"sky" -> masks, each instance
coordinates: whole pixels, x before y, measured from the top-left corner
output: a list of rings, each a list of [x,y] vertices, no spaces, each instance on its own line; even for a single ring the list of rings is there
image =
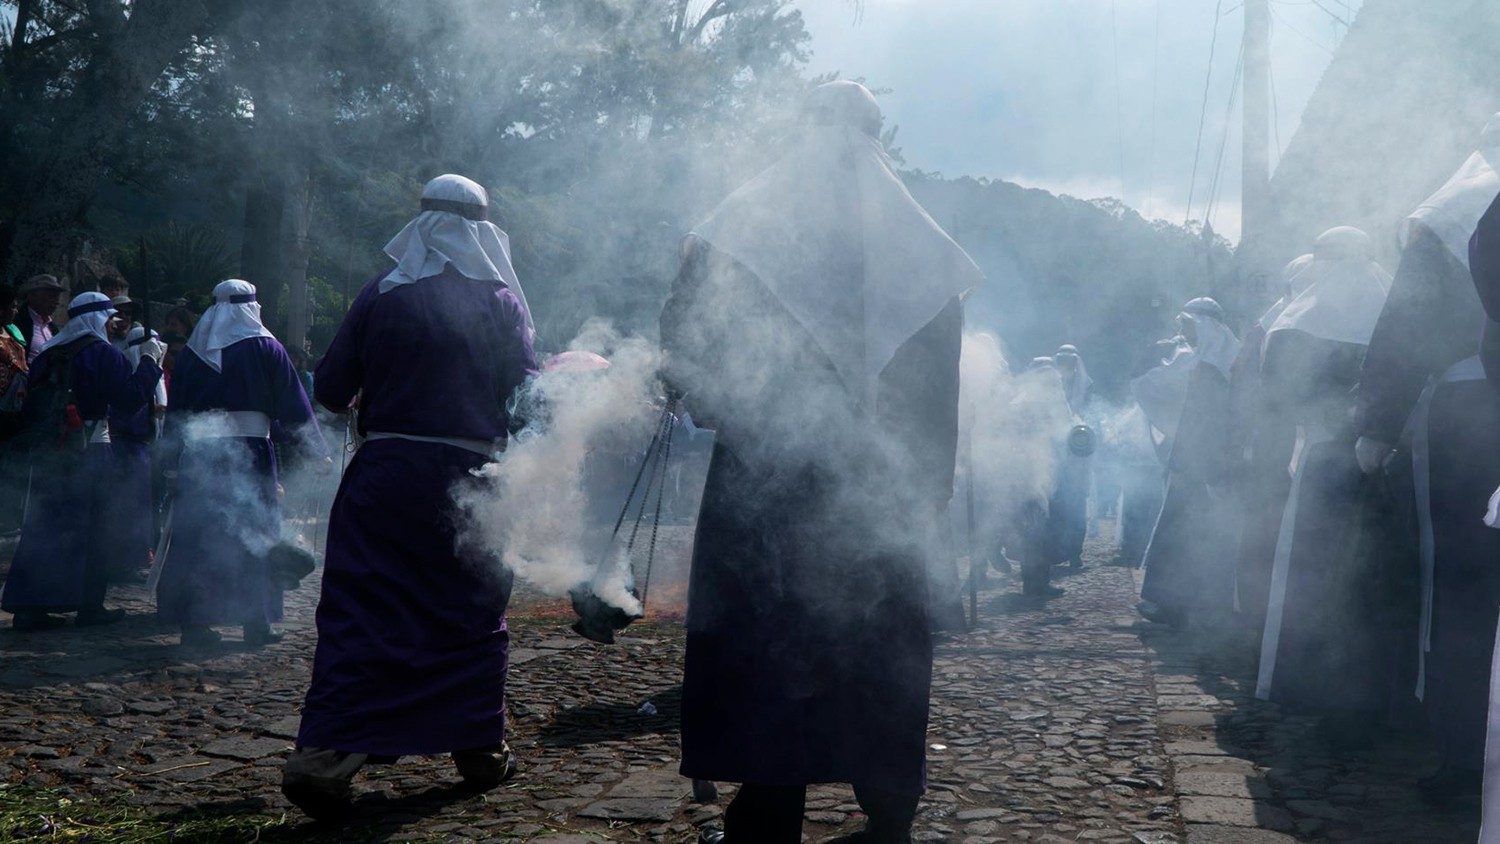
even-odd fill
[[[949,175],[999,178],[1083,198],[1116,197],[1150,217],[1185,222],[1191,193],[1194,220],[1210,214],[1215,230],[1237,241],[1241,141],[1236,70],[1239,62],[1243,9],[1237,0],[863,0],[858,12],[852,0],[796,0],[812,35],[812,70],[863,80],[878,91],[889,123],[900,125],[897,143],[910,166]],[[1273,164],[1296,129],[1301,112],[1363,0],[1273,0],[1272,70],[1275,105]],[[1216,172],[1221,173],[1213,204],[1208,203]]]

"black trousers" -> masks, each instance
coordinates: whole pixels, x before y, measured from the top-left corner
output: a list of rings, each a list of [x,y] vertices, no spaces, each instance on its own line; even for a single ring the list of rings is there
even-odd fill
[[[726,844],[798,844],[801,840],[807,787],[770,786],[743,784],[725,812]],[[867,835],[869,844],[908,844],[920,797],[894,794],[855,786],[856,799],[868,819]]]

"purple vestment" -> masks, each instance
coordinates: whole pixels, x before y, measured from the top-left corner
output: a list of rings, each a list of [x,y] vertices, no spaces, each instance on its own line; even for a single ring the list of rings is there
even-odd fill
[[[219,437],[184,441],[174,502],[171,545],[156,594],[160,619],[178,625],[256,624],[281,618],[282,594],[268,578],[264,554],[281,536],[281,512],[276,489],[278,468],[275,450],[269,438]],[[184,435],[193,415],[216,411],[252,411],[265,414],[275,424],[304,438],[297,444],[312,456],[327,453],[309,401],[289,357],[279,342],[266,336],[237,341],[222,351],[222,371],[216,372],[188,349],[179,357],[174,373],[169,420],[172,439]]]
[[[1192,374],[1188,395],[1168,461],[1168,481],[1164,504],[1145,554],[1142,598],[1170,611],[1182,612],[1200,609],[1227,609],[1233,605],[1233,561],[1225,552],[1238,534],[1222,495],[1209,487],[1221,488],[1230,481],[1233,458],[1229,381],[1214,366],[1199,362]]]
[[[93,444],[81,456],[63,457],[34,454],[31,490],[23,531],[4,589],[3,610],[70,611],[100,607],[105,595],[104,575],[114,537],[109,535],[109,517],[120,491],[98,480],[107,476],[113,462],[109,445]],[[80,415],[88,422],[96,422],[110,415],[132,413],[147,405],[162,372],[154,362],[145,359],[133,374],[124,356],[106,341],[86,342],[73,359],[71,382]],[[46,379],[56,349],[48,349],[35,360],[29,376],[34,384]]]
[[[927,561],[920,528],[932,515],[941,524],[952,489],[958,426],[957,402],[962,306],[956,298],[901,348],[879,376],[874,412],[845,412],[848,395],[814,337],[806,335],[757,277],[694,240],[660,322],[672,385],[686,394],[695,414],[715,425],[719,433],[704,493],[690,578],[682,715],[683,776],[779,787],[843,781],[871,791],[914,797],[925,790],[925,752],[932,651]],[[874,429],[910,463],[895,471],[860,433]],[[809,448],[782,448],[787,434],[770,433],[779,420],[810,419],[797,434]],[[885,521],[902,542],[873,538],[875,521]],[[851,478],[850,464],[868,469],[868,478]],[[869,493],[851,502],[849,484]]]
[[[453,444],[374,438],[359,449],[343,479],[332,511],[321,598],[317,613],[318,645],[297,744],[385,757],[491,747],[503,742],[508,636],[504,615],[510,592],[510,581],[456,548],[450,493],[453,487],[487,459]],[[315,374],[318,402],[340,413],[359,395],[361,428],[370,433],[500,442],[507,436],[507,398],[537,367],[519,301],[502,283],[464,279],[449,268],[441,275],[379,293],[378,280],[370,282],[356,300]]]

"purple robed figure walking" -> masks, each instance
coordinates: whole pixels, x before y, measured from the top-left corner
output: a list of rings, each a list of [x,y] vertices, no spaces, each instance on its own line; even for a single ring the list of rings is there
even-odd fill
[[[422,194],[422,213],[385,248],[398,266],[364,287],[315,373],[316,397],[328,409],[345,413],[357,397],[361,432],[367,439],[349,465],[334,503],[317,621],[318,644],[296,751],[285,767],[283,789],[288,798],[315,818],[335,814],[347,807],[353,775],[366,763],[407,755],[451,753],[465,782],[482,789],[497,786],[515,772],[514,758],[505,744],[505,685],[509,644],[505,616],[511,582],[457,546],[450,491],[503,447],[508,434],[507,399],[536,370],[530,313],[510,263],[507,236],[486,220],[488,197],[481,185],[451,174],[431,181]]]
[[[206,311],[175,366],[167,434],[180,451],[170,547],[162,564],[156,598],[160,619],[182,627],[184,645],[209,645],[220,639],[214,625],[242,625],[248,645],[257,646],[276,641],[269,624],[282,618],[282,592],[269,575],[267,553],[282,539],[277,456],[271,437],[273,423],[293,438],[294,451],[326,459],[326,450],[309,401],[285,349],[262,324],[253,284],[231,279],[214,288],[215,304]]]
[[[159,362],[163,348],[156,343],[133,372],[124,355],[107,341],[104,325],[115,311],[107,297],[91,292],[77,295],[70,304],[68,324],[41,349],[30,370],[28,400],[21,437],[31,439],[32,480],[30,498],[21,536],[4,588],[0,608],[15,615],[16,629],[34,629],[55,626],[62,621],[49,613],[78,612],[78,624],[108,623],[123,617],[123,611],[104,609],[112,539],[108,530],[116,491],[97,480],[113,466],[113,455],[107,441],[85,445],[91,431],[104,425],[105,418],[128,416],[146,407],[162,373]],[[69,390],[82,428],[73,438],[77,447],[60,443],[57,432],[64,421],[38,405]],[[70,366],[69,374],[54,371],[60,366]]]
[[[683,775],[696,779],[742,782],[721,830],[704,830],[701,841],[798,842],[808,783],[851,782],[869,819],[868,841],[906,842],[925,783],[925,739],[932,660],[929,562],[953,563],[943,530],[954,479],[963,294],[980,283],[979,269],[907,193],[878,139],[883,116],[869,90],[849,81],[819,86],[808,103],[807,126],[778,163],[731,195],[689,239],[661,322],[669,380],[694,414],[719,430],[698,527],[690,584],[682,713]]]

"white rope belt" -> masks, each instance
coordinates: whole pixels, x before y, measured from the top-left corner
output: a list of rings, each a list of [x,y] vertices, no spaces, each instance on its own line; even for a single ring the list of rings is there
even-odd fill
[[[492,458],[504,449],[503,441],[492,441],[476,439],[425,436],[386,432],[369,432],[365,441],[388,440],[403,440],[417,442],[443,444],[463,449],[487,458]]]
[[[206,414],[212,422],[222,424],[206,424],[189,426],[188,438],[196,440],[219,438],[236,438],[269,439],[271,431],[271,420],[267,414],[256,411],[230,411],[220,413]]]

